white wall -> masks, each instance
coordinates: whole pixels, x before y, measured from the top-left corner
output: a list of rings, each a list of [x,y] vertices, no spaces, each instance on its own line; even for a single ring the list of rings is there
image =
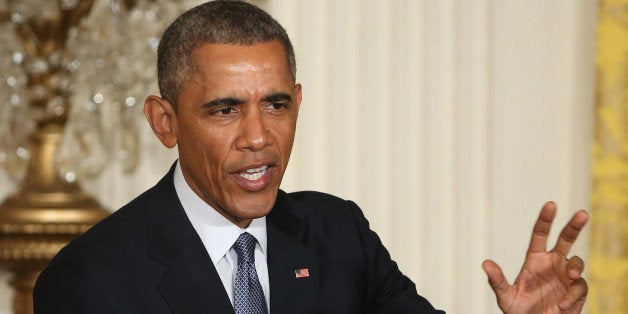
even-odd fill
[[[521,264],[531,229],[541,204],[550,199],[559,202],[558,224],[564,224],[572,212],[589,206],[589,174],[594,72],[593,66],[596,1],[401,0],[389,1],[347,0],[265,0],[263,5],[288,29],[297,51],[298,76],[305,89],[294,153],[284,183],[284,190],[317,189],[357,201],[405,273],[415,280],[419,289],[433,304],[452,313],[490,313],[498,311],[480,265],[488,256],[498,261],[512,281]],[[123,177],[113,168],[100,181],[90,183],[89,190],[98,191],[103,203],[114,209],[155,182],[175,158],[159,146],[146,127],[143,132],[147,151],[140,170],[130,177]],[[0,312],[9,312],[9,293],[0,288]],[[0,197],[8,192],[11,183],[0,175]],[[585,255],[586,238],[576,246],[576,254]]]

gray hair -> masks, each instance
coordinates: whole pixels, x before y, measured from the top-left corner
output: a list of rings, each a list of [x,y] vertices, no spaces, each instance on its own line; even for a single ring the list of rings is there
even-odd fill
[[[195,69],[193,54],[195,49],[205,44],[219,44],[252,45],[277,40],[284,46],[288,64],[293,79],[296,79],[296,65],[293,47],[285,30],[274,18],[261,9],[244,1],[222,0],[215,0],[195,7],[182,14],[165,30],[158,48],[158,82],[161,96],[172,104],[176,108],[177,98],[182,88],[193,76]]]

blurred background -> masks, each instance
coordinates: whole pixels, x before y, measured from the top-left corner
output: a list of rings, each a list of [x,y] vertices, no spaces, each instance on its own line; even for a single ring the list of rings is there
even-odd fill
[[[494,313],[499,312],[481,265],[485,258],[495,259],[512,282],[521,267],[533,224],[543,203],[556,200],[559,210],[551,240],[577,209],[588,209],[592,219],[571,252],[585,258],[590,289],[588,313],[628,313],[628,199],[625,192],[628,163],[627,102],[628,2],[616,0],[582,1],[404,0],[382,1],[358,0],[251,0],[271,13],[287,30],[296,49],[298,81],[303,84],[303,97],[293,155],[282,188],[287,191],[318,190],[356,201],[401,268],[416,283],[420,293],[447,313]],[[140,112],[144,97],[156,92],[154,54],[160,33],[182,10],[202,1],[97,0],[68,33],[60,58],[50,52],[42,64],[37,58],[44,50],[29,50],[25,23],[53,10],[36,11],[35,0],[0,0],[0,21],[4,21],[0,65],[0,160],[5,171],[0,171],[0,200],[6,199],[24,184],[28,160],[35,154],[27,138],[43,124],[62,125],[53,161],[58,180],[74,186],[77,182],[111,212],[157,182],[176,158],[176,151],[165,149],[154,137]],[[12,313],[13,288],[9,286],[11,271],[0,272],[0,313]],[[37,81],[43,73],[53,78],[62,77],[51,96],[38,89]],[[75,12],[83,0],[58,0],[60,10]],[[65,72],[52,71],[56,61]]]

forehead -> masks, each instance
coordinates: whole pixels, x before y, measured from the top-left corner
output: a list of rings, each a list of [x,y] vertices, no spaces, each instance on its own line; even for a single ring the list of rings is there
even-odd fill
[[[255,73],[261,71],[272,71],[282,75],[286,74],[290,75],[290,71],[284,47],[278,40],[250,45],[220,44],[204,44],[194,50],[192,56],[196,74],[226,74],[221,72],[244,73]]]
[[[193,64],[193,72],[190,78],[182,87],[178,97],[178,103],[181,108],[188,106],[184,104],[203,104],[216,98],[227,97],[235,97],[241,99],[258,99],[266,95],[279,92],[290,94],[294,92],[295,83],[287,61],[285,51],[282,44],[277,40],[251,45],[216,44],[206,44],[197,48],[192,52]]]

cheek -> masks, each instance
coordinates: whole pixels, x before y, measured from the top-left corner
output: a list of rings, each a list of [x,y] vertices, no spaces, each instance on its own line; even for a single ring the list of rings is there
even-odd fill
[[[233,137],[231,133],[227,132],[223,129],[214,130],[208,129],[207,133],[200,137],[198,145],[202,146],[197,153],[202,154],[207,161],[207,166],[215,170],[221,169],[229,166],[230,162],[234,160],[237,156],[234,155],[233,143],[234,143]]]
[[[203,128],[203,127],[196,126],[193,128],[182,129],[182,134],[180,144],[180,149],[184,149],[189,158],[195,160],[199,165],[204,163],[206,167],[215,168],[219,167],[219,166],[229,153],[230,149],[229,138],[220,129],[216,130],[208,127]]]
[[[291,120],[291,121],[287,123],[285,122],[278,125],[278,134],[279,136],[285,144],[289,144],[293,142],[295,134],[296,128],[296,124],[295,122]]]
[[[277,130],[277,140],[278,148],[281,154],[286,158],[285,162],[287,163],[287,159],[291,154],[294,139],[295,131],[293,127],[285,125]]]

